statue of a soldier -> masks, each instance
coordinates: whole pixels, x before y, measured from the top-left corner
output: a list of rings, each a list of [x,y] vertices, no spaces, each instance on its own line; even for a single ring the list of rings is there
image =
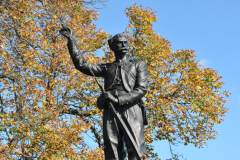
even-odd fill
[[[112,103],[119,114],[127,120],[128,126],[132,132],[131,133],[136,143],[138,148],[143,155],[147,155],[143,133],[144,127],[147,123],[145,111],[141,98],[147,93],[147,67],[145,61],[132,61],[127,59],[126,56],[128,49],[128,42],[125,36],[118,34],[109,39],[108,42],[110,49],[114,51],[116,59],[115,62],[103,64],[92,64],[83,59],[73,37],[71,30],[67,27],[63,27],[60,31],[61,34],[69,40],[67,45],[73,62],[77,70],[87,75],[99,77],[104,77],[104,88],[105,90],[98,100],[98,107],[104,109],[103,116],[103,131],[105,159],[108,160],[122,160],[127,156],[124,147],[124,141],[126,144],[129,160],[133,160],[137,159],[137,155],[134,152],[132,147],[124,136],[123,132],[108,105],[105,101],[108,101]]]

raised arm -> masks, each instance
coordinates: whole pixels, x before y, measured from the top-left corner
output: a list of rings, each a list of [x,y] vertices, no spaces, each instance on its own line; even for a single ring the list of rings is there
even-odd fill
[[[69,52],[71,56],[71,57],[76,69],[87,75],[99,77],[104,77],[105,65],[103,64],[98,65],[92,64],[86,61],[82,56],[79,49],[78,48],[75,40],[72,34],[72,33],[71,29],[65,26],[63,26],[63,28],[59,31],[61,35],[62,35],[68,39],[68,44],[67,44]],[[94,74],[94,75],[92,74],[93,72]]]

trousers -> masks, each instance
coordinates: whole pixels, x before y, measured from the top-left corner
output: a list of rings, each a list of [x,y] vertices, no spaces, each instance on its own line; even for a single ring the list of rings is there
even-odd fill
[[[133,149],[124,135],[122,130],[119,126],[110,108],[106,108],[104,109],[103,118],[103,134],[104,142],[105,150],[104,148],[105,155],[105,159],[108,160],[123,160],[126,156],[126,152],[124,148],[125,143],[126,145],[128,154],[128,158],[129,160],[133,160],[137,159]],[[137,145],[140,149],[141,153],[147,155],[147,153],[144,140],[143,129],[144,129],[143,122],[142,110],[139,106],[138,101],[134,103],[122,106],[115,106],[115,108],[120,114],[122,118],[125,122],[128,121],[132,131],[132,135]]]

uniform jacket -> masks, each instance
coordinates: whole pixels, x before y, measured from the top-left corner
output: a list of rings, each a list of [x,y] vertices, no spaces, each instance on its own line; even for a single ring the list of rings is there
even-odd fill
[[[120,95],[117,97],[119,101],[119,105],[124,105],[138,101],[146,94],[147,90],[147,67],[145,62],[143,61],[125,61],[121,66],[121,74],[124,86],[128,93],[124,94],[125,95]],[[83,59],[82,55],[80,54],[75,41],[72,37],[68,42],[68,47],[71,57],[76,68],[77,69],[83,73],[87,75],[99,77],[103,77],[104,79],[104,86],[105,90],[109,89],[113,83],[116,75],[116,69],[117,65],[115,65],[115,62],[103,64],[92,64]],[[93,71],[94,75],[92,73]]]

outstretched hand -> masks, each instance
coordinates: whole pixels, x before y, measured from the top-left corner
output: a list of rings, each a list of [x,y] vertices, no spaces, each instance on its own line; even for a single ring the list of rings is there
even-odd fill
[[[70,28],[65,26],[66,25],[62,25],[63,27],[59,30],[60,34],[64,36],[64,37],[69,39],[72,35],[72,32]]]
[[[118,103],[118,99],[111,94],[110,92],[106,91],[102,93],[103,97],[107,100],[115,104]]]

